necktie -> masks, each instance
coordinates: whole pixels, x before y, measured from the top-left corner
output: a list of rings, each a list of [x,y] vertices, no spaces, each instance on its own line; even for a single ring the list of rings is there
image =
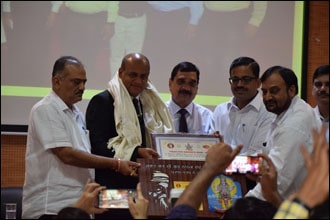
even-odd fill
[[[179,112],[181,116],[180,115],[179,131],[179,132],[183,132],[187,133],[188,131],[187,124],[186,120],[185,115],[187,112],[188,111],[184,109],[180,109],[178,112]]]
[[[146,147],[146,140],[145,131],[145,127],[142,111],[139,101],[137,98],[133,98],[133,102],[138,118],[140,126],[141,135],[142,139],[142,141],[141,145],[144,147]]]

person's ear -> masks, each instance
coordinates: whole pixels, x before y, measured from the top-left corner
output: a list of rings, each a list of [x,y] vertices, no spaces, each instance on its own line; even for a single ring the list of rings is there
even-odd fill
[[[122,78],[124,70],[121,66],[118,70],[118,77],[121,78]]]
[[[169,79],[168,83],[170,89],[173,82],[174,84],[174,81],[170,79]]]
[[[260,78],[258,78],[256,79],[257,83],[259,89],[261,86],[261,82]]]
[[[289,95],[291,99],[296,95],[296,86],[295,85],[291,85],[289,88],[288,93],[289,91]]]
[[[54,76],[53,78],[52,76],[52,82],[53,86],[59,86],[60,84],[60,78],[58,76]]]

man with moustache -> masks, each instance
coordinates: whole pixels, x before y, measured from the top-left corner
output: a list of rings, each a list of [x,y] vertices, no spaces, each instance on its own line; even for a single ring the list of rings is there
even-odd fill
[[[185,61],[178,63],[173,69],[169,81],[169,87],[171,94],[171,100],[167,101],[167,105],[170,113],[171,113],[173,120],[174,127],[176,132],[182,132],[200,134],[209,134],[211,130],[212,114],[211,110],[203,106],[193,102],[198,90],[199,78],[200,72],[197,66],[190,62]],[[185,130],[180,130],[180,122],[181,114],[182,114],[186,121],[187,126]],[[185,111],[183,113],[179,112]]]
[[[300,151],[300,146],[305,145],[310,154],[313,149],[312,129],[321,129],[321,122],[313,111],[312,107],[298,96],[298,87],[297,78],[294,72],[288,68],[280,66],[272,66],[265,71],[261,78],[262,85],[261,88],[263,97],[263,101],[268,111],[276,114],[276,118],[272,121],[270,130],[267,135],[267,142],[266,146],[269,150],[268,156],[273,162],[276,168],[278,174],[277,185],[278,191],[282,199],[287,199],[292,193],[297,192],[306,175],[306,169],[303,156]],[[264,200],[260,183],[258,183],[255,188],[249,191],[245,196],[253,196]]]
[[[314,107],[314,111],[324,124],[326,124],[328,131],[329,131],[329,65],[320,65],[315,71],[313,75],[313,84],[312,95],[316,101],[317,105]],[[329,142],[329,133],[330,132],[326,132],[326,137]]]
[[[72,205],[76,202],[85,186],[87,180],[94,180],[94,168],[104,169],[109,172],[113,170],[125,176],[135,173],[140,164],[127,160],[120,160],[113,158],[91,154],[91,145],[83,114],[76,105],[82,98],[87,80],[85,67],[77,58],[70,56],[64,56],[57,59],[54,64],[51,78],[52,86],[51,92],[34,105],[31,111],[29,118],[25,164],[25,180],[23,188],[22,211],[22,219],[52,219],[63,207]]]

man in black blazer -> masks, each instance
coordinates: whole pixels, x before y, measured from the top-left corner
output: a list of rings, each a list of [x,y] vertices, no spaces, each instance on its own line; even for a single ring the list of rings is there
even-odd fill
[[[160,98],[157,92],[148,80],[150,69],[149,59],[142,54],[136,53],[132,53],[127,55],[123,58],[121,66],[118,70],[118,72],[109,83],[109,88],[95,95],[89,102],[86,112],[86,119],[87,129],[89,130],[92,149],[91,150],[93,154],[134,161],[138,158],[158,158],[159,154],[150,147],[150,133],[155,131],[158,132],[172,132],[173,128],[172,120],[165,104]],[[107,169],[95,169],[95,181],[101,185],[105,186],[112,189],[135,189],[139,180],[136,175],[129,176],[125,176],[115,171]],[[136,112],[131,98],[138,98],[140,105],[138,108],[140,113]],[[101,215],[96,215],[95,218],[106,217],[114,217],[114,211],[110,211]],[[119,218],[129,215],[128,210],[124,210],[126,214],[120,214]],[[163,124],[163,128],[159,131],[159,121]],[[149,117],[147,121],[145,117]],[[150,111],[151,107],[154,110]],[[142,118],[142,125],[140,120]]]

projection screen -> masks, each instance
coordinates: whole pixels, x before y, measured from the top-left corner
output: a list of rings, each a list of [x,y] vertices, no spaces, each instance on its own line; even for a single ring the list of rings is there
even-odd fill
[[[15,131],[15,126],[22,126],[26,130],[30,110],[35,103],[51,91],[51,73],[55,60],[63,55],[72,55],[81,60],[86,67],[88,80],[82,102],[76,103],[84,113],[91,96],[107,88],[108,82],[119,67],[122,57],[128,52],[142,52],[149,58],[151,65],[150,79],[160,93],[164,101],[170,100],[168,81],[172,68],[181,61],[190,61],[197,65],[201,71],[199,89],[195,101],[213,110],[216,105],[228,100],[231,96],[229,81],[229,67],[232,60],[240,56],[251,56],[261,65],[260,75],[271,65],[282,65],[293,69],[301,84],[303,51],[304,1],[269,1],[265,2],[253,1],[215,1],[159,2],[155,1],[147,2],[140,1],[134,2],[104,2],[20,1],[1,1],[1,118],[2,132]],[[84,12],[73,11],[74,7]],[[88,12],[92,7],[95,13]]]

